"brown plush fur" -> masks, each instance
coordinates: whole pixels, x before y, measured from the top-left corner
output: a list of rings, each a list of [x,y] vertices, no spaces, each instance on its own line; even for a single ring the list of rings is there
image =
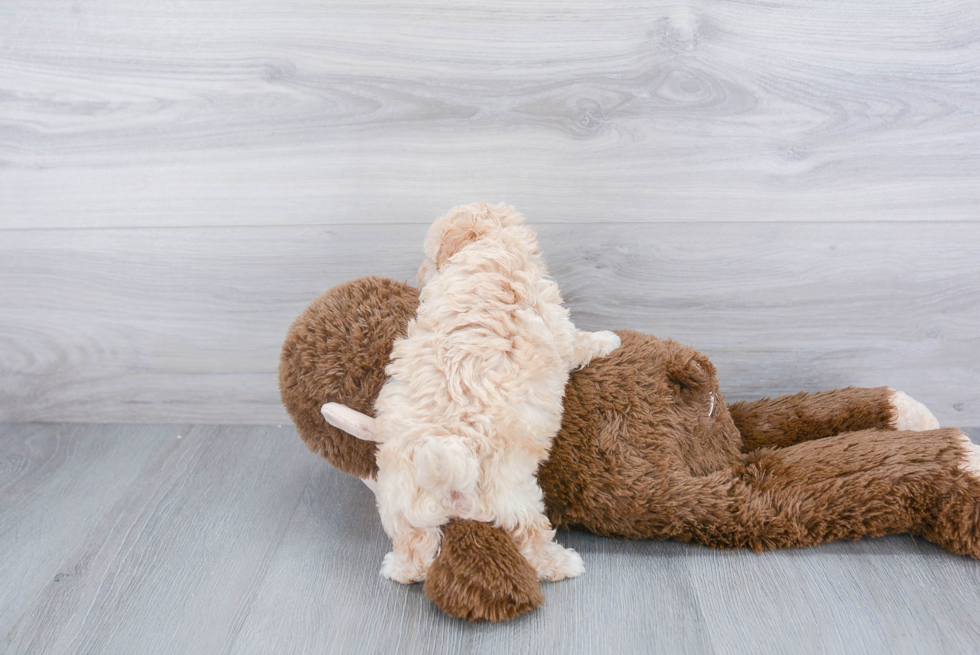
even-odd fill
[[[424,588],[426,596],[450,616],[471,620],[499,621],[513,618],[540,605],[544,600],[535,571],[520,553],[507,533],[483,523],[467,520],[453,520],[444,527],[441,554],[429,569]]]
[[[385,379],[384,370],[395,339],[405,333],[408,320],[415,315],[418,304],[418,291],[411,286],[383,278],[367,277],[340,284],[318,298],[297,318],[288,332],[280,357],[279,380],[281,398],[300,435],[311,451],[321,454],[336,468],[361,478],[376,476],[375,443],[359,440],[327,424],[319,411],[325,402],[337,402],[374,417],[374,402]]]
[[[751,402],[737,402],[729,407],[732,418],[742,437],[742,450],[746,452],[763,447],[785,447],[806,441],[869,428],[890,430],[895,420],[893,409],[888,400],[888,389],[883,387],[872,389],[849,388],[817,393],[802,393],[773,399],[767,398]]]
[[[847,389],[724,405],[712,364],[703,355],[678,343],[630,331],[621,331],[622,347],[571,375],[566,391],[562,427],[538,476],[552,523],[561,528],[584,528],[597,534],[630,539],[677,539],[719,548],[748,547],[755,549],[808,546],[833,540],[901,532],[917,534],[955,552],[980,558],[980,482],[958,470],[963,454],[956,428],[902,433],[888,428],[894,417],[886,389]],[[323,402],[336,401],[373,416],[372,404],[384,380],[383,371],[393,339],[402,334],[418,303],[416,289],[387,280],[367,278],[336,287],[316,301],[294,324],[284,348],[280,374],[283,400],[307,444],[343,470],[363,478],[374,473],[374,443],[360,442],[326,425],[318,410]],[[468,522],[453,522],[446,528],[443,547],[425,587],[430,598],[450,614],[473,619],[508,618],[537,605],[537,582],[527,579],[528,563],[508,555],[500,531]]]

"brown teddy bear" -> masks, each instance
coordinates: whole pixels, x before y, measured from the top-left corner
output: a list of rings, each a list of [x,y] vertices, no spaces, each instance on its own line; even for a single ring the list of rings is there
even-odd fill
[[[673,341],[626,330],[618,332],[623,345],[609,356],[573,373],[566,388],[562,425],[547,460],[537,474],[554,527],[585,529],[600,535],[628,539],[676,539],[718,548],[748,547],[756,550],[807,546],[831,541],[906,532],[924,537],[953,552],[980,558],[980,453],[958,428],[939,429],[933,414],[906,395],[887,388],[851,388],[725,405],[712,365],[704,355]],[[305,443],[339,469],[371,483],[376,471],[375,443],[330,426],[320,411],[325,403],[339,403],[325,414],[352,433],[367,432],[394,339],[403,336],[419,302],[417,289],[391,280],[371,277],[340,284],[316,299],[291,327],[283,347],[279,375],[281,397]],[[443,545],[425,580],[426,595],[449,615],[474,620],[504,620],[534,608],[544,600],[535,574],[506,533],[487,524],[456,520],[444,526]]]

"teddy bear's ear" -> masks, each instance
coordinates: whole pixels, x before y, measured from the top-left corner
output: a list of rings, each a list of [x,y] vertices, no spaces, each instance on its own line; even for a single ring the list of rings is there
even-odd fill
[[[330,402],[323,405],[321,409],[321,413],[326,421],[332,426],[345,432],[358,439],[376,442],[380,442],[380,436],[377,431],[375,419],[352,409],[342,404]]]

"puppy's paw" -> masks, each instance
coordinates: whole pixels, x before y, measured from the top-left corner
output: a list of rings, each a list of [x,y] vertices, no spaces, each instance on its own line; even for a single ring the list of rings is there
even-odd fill
[[[610,354],[622,345],[620,337],[613,332],[609,331],[598,331],[591,333],[592,349],[592,353],[594,357],[604,357]]]
[[[425,579],[425,575],[419,566],[403,553],[392,551],[387,554],[384,558],[381,570],[381,575],[386,578],[404,584],[411,584]]]
[[[555,542],[550,542],[545,546],[544,551],[530,562],[535,569],[540,579],[554,581],[581,576],[586,571],[581,557],[571,548],[565,548]]]
[[[896,412],[892,427],[901,431],[922,431],[936,429],[940,427],[939,421],[925,405],[913,399],[903,392],[893,389],[889,401]]]
[[[575,335],[575,346],[570,361],[570,368],[587,366],[594,358],[607,356],[621,346],[621,338],[611,331],[599,331],[595,332],[577,331]]]

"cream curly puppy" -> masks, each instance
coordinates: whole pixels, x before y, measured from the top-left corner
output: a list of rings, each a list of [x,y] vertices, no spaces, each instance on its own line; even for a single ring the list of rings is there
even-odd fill
[[[419,269],[420,301],[416,318],[409,323],[406,337],[395,342],[385,384],[377,400],[378,463],[377,490],[381,522],[393,541],[393,551],[385,557],[381,574],[400,583],[422,580],[441,546],[441,526],[454,517],[489,522],[505,528],[541,578],[553,581],[585,572],[580,556],[552,541],[555,533],[544,513],[543,496],[534,476],[560,427],[563,393],[571,370],[612,352],[621,342],[613,332],[580,332],[570,321],[555,282],[549,279],[534,232],[514,209],[505,205],[474,204],[456,207],[430,226],[425,242],[426,260]]]

